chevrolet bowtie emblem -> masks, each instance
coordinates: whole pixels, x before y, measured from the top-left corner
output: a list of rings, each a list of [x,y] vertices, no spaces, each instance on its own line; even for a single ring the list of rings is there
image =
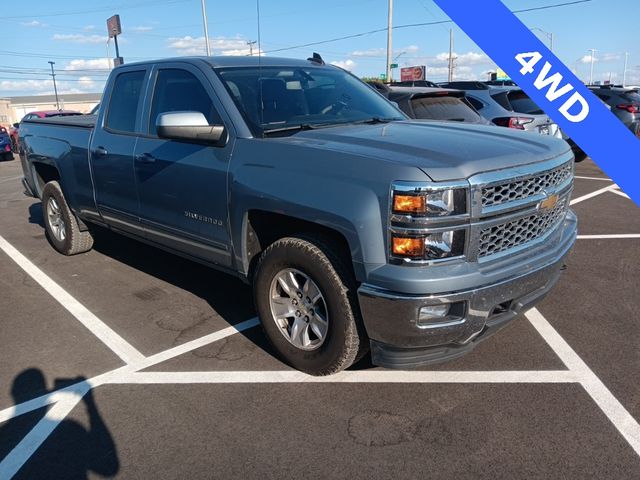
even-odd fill
[[[538,209],[542,211],[548,211],[552,209],[557,205],[559,198],[560,197],[556,194],[549,196],[543,200],[538,204]]]

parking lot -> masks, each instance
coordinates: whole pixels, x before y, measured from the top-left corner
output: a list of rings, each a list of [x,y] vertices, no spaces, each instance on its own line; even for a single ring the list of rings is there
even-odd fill
[[[94,251],[68,258],[51,249],[44,234],[41,204],[23,193],[18,159],[0,165],[0,478],[80,478],[101,476],[131,478],[637,478],[640,471],[640,340],[640,210],[589,160],[578,165],[573,204],[580,220],[580,236],[561,282],[544,302],[463,358],[441,365],[410,371],[390,371],[371,366],[368,357],[340,375],[319,378],[304,376],[279,362],[257,326],[250,288],[236,279],[104,230],[97,233]]]

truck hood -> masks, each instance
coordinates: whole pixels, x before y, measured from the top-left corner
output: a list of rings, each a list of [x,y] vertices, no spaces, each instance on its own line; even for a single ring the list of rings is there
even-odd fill
[[[402,121],[376,125],[352,125],[305,131],[289,137],[277,139],[285,142],[361,156],[418,167],[434,181],[466,179],[478,173],[539,162],[553,158],[570,151],[568,144],[564,141],[534,133],[518,131],[500,127],[440,122],[416,122]]]

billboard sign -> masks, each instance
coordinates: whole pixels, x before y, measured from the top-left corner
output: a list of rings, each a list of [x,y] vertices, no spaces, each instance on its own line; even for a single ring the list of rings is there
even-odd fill
[[[415,81],[426,80],[426,66],[414,66],[410,67],[401,68],[401,81]]]
[[[109,38],[112,38],[122,33],[120,19],[119,15],[114,15],[107,20],[107,26]]]

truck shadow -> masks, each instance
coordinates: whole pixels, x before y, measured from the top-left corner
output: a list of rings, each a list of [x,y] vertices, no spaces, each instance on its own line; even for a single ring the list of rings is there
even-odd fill
[[[250,319],[256,316],[251,287],[233,276],[219,272],[211,268],[115,233],[103,228],[97,228],[94,234],[95,239],[94,250],[129,266],[193,294],[206,301],[212,309],[231,325]],[[278,358],[277,354],[260,329],[254,328],[240,333],[247,339],[270,356]],[[366,356],[350,368],[356,370],[372,368],[370,354]]]
[[[206,301],[210,308],[229,324],[233,325],[256,317],[251,287],[234,276],[217,271],[209,267],[100,227],[95,227],[94,234],[95,241],[93,250],[183,290],[187,291]],[[259,327],[240,332],[248,340],[271,357],[278,358],[277,354]],[[38,202],[29,206],[29,222],[44,227],[42,203]],[[358,370],[373,368],[369,354],[349,369]]]
[[[206,301],[211,308],[231,326],[252,318],[256,316],[251,287],[235,277],[138,241],[97,226],[94,231],[94,250],[113,259],[193,294]],[[256,335],[249,331],[241,333],[254,343],[259,340],[258,346],[271,355],[275,354],[262,334]]]

